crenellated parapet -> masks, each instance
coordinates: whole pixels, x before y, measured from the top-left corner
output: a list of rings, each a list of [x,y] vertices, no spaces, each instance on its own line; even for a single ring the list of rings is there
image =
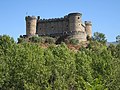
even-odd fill
[[[67,19],[66,17],[63,17],[59,18],[55,18],[45,19],[41,19],[37,21],[39,22],[56,22],[63,21]]]
[[[25,19],[27,21],[34,20],[38,19],[34,16],[26,16]]]
[[[82,16],[82,13],[71,13],[69,14],[67,15],[69,16]]]
[[[85,25],[91,25],[92,27],[92,22],[90,21],[85,21]]]

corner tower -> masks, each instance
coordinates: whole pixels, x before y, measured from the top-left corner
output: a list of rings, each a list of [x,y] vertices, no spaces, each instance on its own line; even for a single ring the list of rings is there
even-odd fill
[[[87,36],[90,36],[88,37],[92,38],[92,25],[91,21],[85,21],[85,29]]]
[[[26,23],[26,34],[28,37],[33,36],[36,34],[36,28],[37,18],[34,16],[27,16],[25,17]]]
[[[68,13],[69,26],[69,30],[72,31],[81,31],[81,18],[82,14],[80,13],[70,13],[69,15]]]

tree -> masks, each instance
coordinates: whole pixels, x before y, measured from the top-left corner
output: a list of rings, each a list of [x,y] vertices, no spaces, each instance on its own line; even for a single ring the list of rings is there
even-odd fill
[[[0,90],[120,90],[120,43],[116,46],[111,45],[108,47],[105,45],[97,41],[90,41],[88,48],[82,48],[77,52],[75,52],[69,49],[65,43],[62,43],[58,45],[53,45],[47,48],[42,48],[39,44],[33,43],[22,43],[18,44],[14,42],[13,38],[10,37],[6,35],[2,35],[4,36],[0,36]]]
[[[116,42],[120,43],[120,36],[119,34],[116,38]]]
[[[112,44],[110,44],[107,49],[109,50],[107,51],[110,51],[113,57],[116,57],[116,46]]]
[[[105,44],[107,40],[106,39],[105,34],[97,32],[95,32],[93,36],[93,40],[100,42],[104,44]]]

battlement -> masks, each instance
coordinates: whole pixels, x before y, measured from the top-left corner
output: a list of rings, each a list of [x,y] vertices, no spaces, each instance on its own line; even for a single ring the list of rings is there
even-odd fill
[[[85,21],[85,25],[92,25],[92,22],[90,21]]]
[[[26,15],[25,20],[29,20],[38,19],[34,16],[27,16]]]
[[[69,14],[67,15],[69,16],[82,16],[82,13],[71,13]]]
[[[41,19],[37,22],[54,22],[63,21],[65,19],[63,18],[52,18],[50,19]]]
[[[69,20],[67,19],[71,16],[82,16],[82,14],[80,13],[71,13],[63,17],[59,18],[55,18],[43,19],[39,19],[38,22],[57,22],[67,20]]]
[[[68,19],[68,15],[65,16],[60,18],[55,18],[43,19],[38,19],[38,22],[42,22],[40,23],[45,22],[56,22],[63,21]]]

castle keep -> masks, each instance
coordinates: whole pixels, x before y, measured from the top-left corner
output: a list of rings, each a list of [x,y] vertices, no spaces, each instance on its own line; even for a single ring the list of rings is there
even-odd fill
[[[37,17],[37,18],[34,16],[26,16],[26,36],[29,37],[36,35],[41,36],[47,36],[58,37],[62,37],[66,36],[68,37],[72,37],[79,40],[80,42],[83,41],[87,41],[87,36],[91,37],[92,35],[92,23],[89,21],[85,21],[85,23],[83,23],[81,19],[82,15],[81,13],[71,13],[67,15],[62,18],[46,19],[40,19],[40,16]]]

